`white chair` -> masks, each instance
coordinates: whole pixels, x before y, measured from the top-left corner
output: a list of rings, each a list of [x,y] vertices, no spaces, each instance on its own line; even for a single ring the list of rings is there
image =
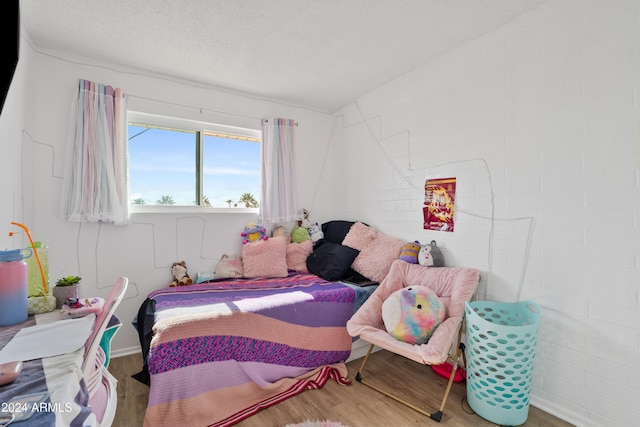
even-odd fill
[[[100,344],[106,328],[116,309],[124,297],[128,284],[128,279],[124,277],[119,277],[105,301],[101,312],[97,315],[92,333],[85,343],[85,353],[82,366],[83,376],[89,392],[89,402],[93,409],[97,419],[101,426],[110,426],[114,418],[117,404],[116,380],[107,370],[107,356]]]

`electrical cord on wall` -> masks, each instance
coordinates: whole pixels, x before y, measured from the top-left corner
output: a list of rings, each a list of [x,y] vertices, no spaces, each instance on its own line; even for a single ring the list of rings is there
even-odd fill
[[[411,131],[404,130],[382,138],[382,116],[380,115],[370,118],[366,118],[358,102],[355,100],[354,104],[360,116],[360,121],[347,126],[343,125],[343,129],[357,125],[364,124],[370,135],[376,142],[378,147],[388,163],[400,177],[422,197],[424,193],[424,188],[422,182],[419,187],[392,158],[384,148],[382,141],[403,134],[407,134],[407,156],[408,160],[407,171],[418,171],[438,168],[472,162],[480,162],[485,170],[489,187],[490,216],[485,216],[456,207],[457,211],[473,217],[490,221],[489,233],[487,244],[487,257],[488,275],[482,275],[486,283],[482,294],[478,293],[476,298],[486,299],[489,286],[489,279],[493,270],[493,248],[495,225],[496,221],[529,221],[528,231],[524,249],[523,262],[516,294],[516,300],[520,300],[527,268],[535,222],[533,217],[497,218],[495,215],[494,194],[491,173],[486,159],[480,158],[457,160],[440,164],[416,168],[411,163]],[[324,171],[329,150],[333,141],[335,122],[339,117],[344,121],[344,113],[335,117],[329,141],[325,152],[320,179]],[[378,136],[370,124],[372,119],[377,119],[379,123]],[[314,203],[316,193],[314,192]]]

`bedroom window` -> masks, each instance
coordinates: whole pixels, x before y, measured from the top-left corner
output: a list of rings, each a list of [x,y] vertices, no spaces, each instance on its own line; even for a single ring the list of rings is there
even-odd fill
[[[154,209],[169,209],[177,207],[192,207],[212,209],[250,209],[259,207],[261,160],[261,130],[242,128],[162,117],[129,112],[128,116],[129,182],[130,204],[133,211],[148,211],[150,206]]]

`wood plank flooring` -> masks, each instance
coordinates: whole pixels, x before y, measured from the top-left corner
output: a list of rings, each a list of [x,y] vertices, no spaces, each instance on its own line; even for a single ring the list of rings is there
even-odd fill
[[[298,423],[308,420],[328,420],[339,421],[349,427],[399,427],[420,426],[479,427],[497,425],[476,415],[466,402],[466,383],[454,383],[440,423],[406,407],[358,382],[354,379],[363,359],[357,359],[347,364],[352,385],[342,386],[330,379],[323,389],[306,391],[285,401],[266,409],[235,425],[239,427],[282,427],[291,423]],[[438,408],[447,380],[435,374],[429,366],[422,366],[403,357],[384,351],[380,351],[371,355],[363,375],[365,381],[387,385],[401,393],[404,399],[417,406],[433,410]],[[109,370],[118,380],[118,407],[113,427],[135,427],[142,426],[148,398],[148,387],[131,378],[142,366],[141,354],[111,359]],[[570,427],[570,424],[531,406],[525,427]],[[189,427],[187,418],[183,427]]]

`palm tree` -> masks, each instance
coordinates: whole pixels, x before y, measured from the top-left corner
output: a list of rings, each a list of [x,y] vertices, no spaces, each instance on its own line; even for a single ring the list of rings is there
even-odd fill
[[[245,193],[240,197],[239,202],[244,203],[246,208],[257,207],[258,203],[253,195],[249,193]]]
[[[144,205],[145,204],[145,200],[142,198],[137,198],[132,201],[132,204],[140,205]]]
[[[232,199],[228,199],[227,201],[226,199],[226,204],[227,202],[230,208],[232,206],[230,205],[234,202],[233,201]]]
[[[166,195],[162,195],[161,198],[156,201],[156,204],[165,205],[173,205],[176,203],[175,202],[172,197],[173,196]]]

